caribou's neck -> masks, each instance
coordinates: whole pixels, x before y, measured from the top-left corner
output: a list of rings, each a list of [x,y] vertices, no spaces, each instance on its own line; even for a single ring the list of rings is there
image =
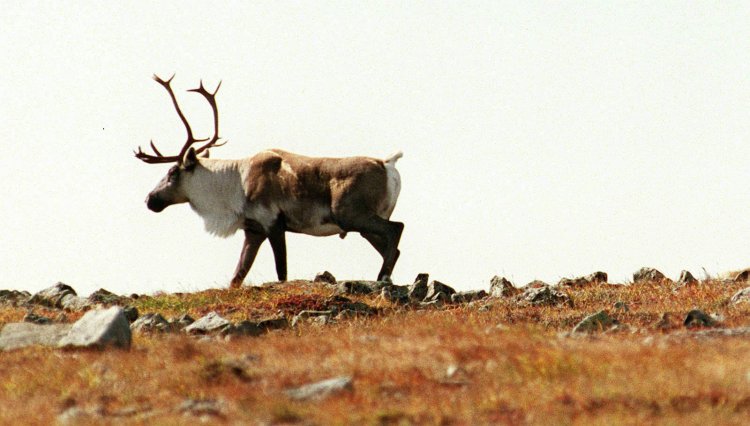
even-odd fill
[[[186,180],[184,188],[191,208],[203,218],[206,231],[212,234],[225,238],[232,235],[243,227],[243,212],[245,204],[245,197],[242,185],[242,175],[240,163],[236,160],[200,159],[200,162]]]

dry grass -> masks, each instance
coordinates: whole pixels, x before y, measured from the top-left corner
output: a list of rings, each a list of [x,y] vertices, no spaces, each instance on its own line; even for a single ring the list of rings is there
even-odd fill
[[[668,285],[597,286],[569,290],[576,307],[518,307],[509,300],[495,299],[487,310],[476,305],[430,310],[402,309],[370,296],[358,299],[381,308],[378,317],[353,318],[322,327],[309,324],[252,338],[201,340],[180,335],[160,336],[136,335],[130,352],[116,350],[73,352],[34,348],[0,354],[0,424],[50,424],[70,406],[98,414],[78,419],[81,423],[126,422],[149,424],[186,424],[197,419],[178,410],[186,399],[220,401],[221,414],[204,416],[215,423],[416,424],[743,424],[750,414],[750,338],[687,338],[680,321],[693,307],[724,315],[724,326],[749,326],[750,305],[728,305],[727,300],[743,285],[712,282],[672,292]],[[157,295],[136,300],[140,313],[159,312],[168,317],[187,312],[196,317],[214,309],[234,320],[268,317],[279,312],[289,315],[302,309],[313,308],[332,293],[329,287],[300,283],[239,290],[215,290],[183,295]],[[284,396],[284,389],[340,375],[353,376],[354,390],[319,401],[295,402]],[[604,308],[631,329],[615,333],[579,338],[561,336],[583,317]],[[25,311],[9,308],[0,311],[0,322],[19,321]],[[675,319],[666,329],[654,327],[665,311]],[[611,309],[618,300],[629,305],[628,313]],[[458,367],[455,375],[447,376],[448,367]]]

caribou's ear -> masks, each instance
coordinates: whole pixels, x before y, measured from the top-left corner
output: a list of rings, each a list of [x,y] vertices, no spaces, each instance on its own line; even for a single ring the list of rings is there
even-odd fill
[[[183,166],[186,171],[191,171],[195,168],[198,163],[197,156],[195,150],[191,147],[185,155],[183,162]]]

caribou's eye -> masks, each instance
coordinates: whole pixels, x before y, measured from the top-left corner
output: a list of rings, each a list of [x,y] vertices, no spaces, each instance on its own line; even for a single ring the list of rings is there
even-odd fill
[[[177,167],[172,167],[168,172],[168,179],[170,182],[174,182],[178,180],[179,174],[179,168]]]

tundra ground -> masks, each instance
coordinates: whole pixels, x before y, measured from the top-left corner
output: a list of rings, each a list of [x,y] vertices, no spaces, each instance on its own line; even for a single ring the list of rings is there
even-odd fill
[[[104,423],[185,424],[200,420],[219,424],[745,424],[750,415],[750,337],[699,337],[700,331],[686,329],[681,321],[692,308],[722,315],[720,327],[750,327],[750,303],[731,304],[728,299],[746,283],[711,281],[673,291],[669,284],[601,285],[564,289],[574,300],[574,306],[548,307],[520,306],[510,298],[493,298],[469,305],[452,305],[425,309],[397,306],[374,296],[350,296],[380,309],[376,316],[344,318],[333,324],[307,323],[255,337],[190,337],[183,334],[135,334],[131,350],[64,351],[46,348],[29,348],[0,354],[0,424]],[[140,313],[159,312],[167,318],[185,313],[197,318],[213,310],[232,320],[257,319],[282,313],[290,317],[302,309],[313,309],[334,292],[333,286],[300,282],[231,290],[212,290],[188,294],[158,294],[133,301]],[[289,399],[284,390],[337,376],[351,376],[353,388],[318,400],[300,401]],[[623,325],[618,331],[576,336],[567,335],[579,320],[604,308]],[[9,307],[0,310],[0,324],[21,321],[26,309]],[[613,309],[615,302],[624,302],[629,310]],[[72,321],[81,314],[67,314]]]

